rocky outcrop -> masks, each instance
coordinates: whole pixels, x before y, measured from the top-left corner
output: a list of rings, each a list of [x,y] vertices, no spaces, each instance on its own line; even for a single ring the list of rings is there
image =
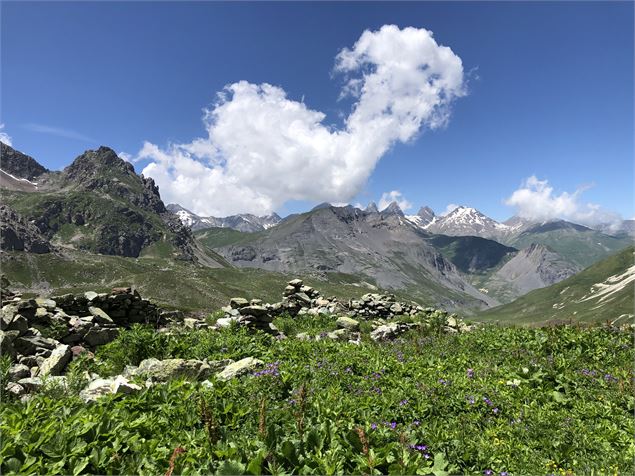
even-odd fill
[[[9,371],[9,380],[25,387],[37,387],[38,382],[22,381],[30,378],[61,376],[70,361],[82,354],[114,340],[119,334],[120,329],[129,327],[132,323],[145,323],[160,327],[182,318],[182,314],[162,310],[129,288],[115,288],[109,293],[87,292],[81,295],[69,294],[51,298],[23,299],[19,294],[9,293],[4,285],[2,297],[2,313],[0,317],[0,353],[10,356],[14,362]],[[147,371],[160,379],[160,375],[166,375],[181,372],[187,362],[183,365],[173,362],[166,362],[157,367],[147,363]],[[218,370],[219,366],[213,367],[208,365],[208,373]],[[11,389],[19,393],[19,389],[14,384]],[[199,374],[204,371],[198,367]]]
[[[39,229],[15,211],[6,205],[0,205],[0,250],[11,251],[24,251],[39,254],[51,252],[52,248],[47,238],[41,233]]]
[[[14,149],[10,146],[4,143],[0,142],[0,169],[9,174],[17,178],[25,179],[29,181],[35,181],[38,177],[47,172],[47,169],[40,164],[33,158]]]

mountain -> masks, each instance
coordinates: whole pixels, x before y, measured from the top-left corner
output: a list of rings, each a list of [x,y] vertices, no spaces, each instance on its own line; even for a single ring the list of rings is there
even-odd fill
[[[632,244],[632,238],[626,236],[618,237],[607,235],[599,231],[580,225],[561,220],[556,220],[527,226],[519,233],[508,237],[504,243],[517,248],[524,248],[534,244],[542,244],[556,252],[570,263],[581,268],[586,267]]]
[[[630,246],[625,249],[600,261],[567,279],[551,286],[533,291],[508,304],[483,312],[479,317],[487,321],[491,320],[526,324],[531,323],[553,321],[611,322],[624,323],[633,319],[635,280],[634,247]]]
[[[0,141],[0,168],[3,172],[12,176],[17,179],[25,179],[32,182],[42,175],[49,171],[31,157],[16,150],[4,143]]]
[[[519,251],[508,261],[491,275],[482,285],[491,294],[495,296],[502,302],[507,302],[530,291],[548,286],[561,281],[573,275],[581,269],[577,266],[570,263],[546,246],[538,244],[533,244]]]
[[[273,271],[320,274],[325,276],[343,273],[359,276],[360,281],[373,282],[379,287],[410,292],[429,303],[441,304],[449,308],[489,306],[495,304],[495,300],[479,292],[466,280],[456,266],[442,255],[428,240],[429,236],[406,220],[398,207],[390,206],[380,212],[367,212],[350,206],[342,207],[329,206],[316,209],[284,221],[275,227],[252,235],[240,234],[213,249],[235,266],[260,268]],[[213,238],[219,243],[219,235]]]
[[[22,216],[6,205],[0,205],[0,250],[7,251],[25,251],[38,254],[51,252],[52,248],[48,240],[40,231],[40,230]]]
[[[221,266],[218,262],[206,252],[174,215],[167,211],[160,197],[158,189],[152,179],[137,175],[132,165],[118,157],[112,149],[105,147],[84,152],[61,172],[41,172],[43,168],[35,166],[33,159],[3,144],[3,151],[13,158],[12,171],[36,171],[38,183],[37,189],[26,191],[1,187],[2,203],[10,206],[13,211],[36,227],[41,235],[58,247],[83,250],[99,254],[137,257],[144,253],[152,253],[211,266]]]
[[[426,206],[421,208],[416,215],[409,215],[405,217],[415,225],[423,229],[425,229],[436,217],[434,210]]]
[[[420,226],[424,229],[432,233],[454,236],[476,236],[491,239],[499,239],[509,231],[508,227],[488,217],[474,208],[460,206],[444,216],[431,216],[424,208],[424,215],[426,218],[419,221],[424,222],[429,217],[428,221]],[[417,216],[420,217],[421,209]]]
[[[167,209],[178,216],[182,223],[190,228],[194,231],[210,228],[228,228],[244,232],[255,232],[264,230],[276,225],[283,219],[275,213],[264,216],[257,216],[250,214],[242,214],[225,217],[202,217],[192,212],[177,204],[168,204]]]

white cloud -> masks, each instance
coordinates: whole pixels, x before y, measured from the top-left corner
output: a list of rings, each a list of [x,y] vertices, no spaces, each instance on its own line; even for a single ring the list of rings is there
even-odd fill
[[[5,132],[4,131],[5,126],[4,123],[0,123],[0,141],[6,144],[7,145],[12,146],[12,138]]]
[[[125,152],[118,152],[117,155],[122,159],[127,162],[133,162],[133,157],[129,154]]]
[[[459,208],[460,205],[459,205],[451,203],[447,205],[445,209],[441,214],[440,212],[440,216],[444,216],[447,215],[453,211],[457,208]]]
[[[392,202],[396,202],[402,211],[405,211],[412,208],[412,203],[407,200],[400,191],[395,190],[383,193],[378,203],[378,209],[381,211],[388,207]]]
[[[544,221],[554,219],[562,219],[590,226],[594,226],[602,224],[616,226],[621,222],[621,218],[617,213],[607,210],[596,204],[590,203],[583,203],[580,199],[582,194],[590,186],[581,186],[572,193],[564,191],[559,194],[555,193],[553,188],[547,180],[540,180],[535,176],[531,176],[524,181],[520,188],[513,192],[511,196],[504,201],[506,205],[514,207],[518,216],[529,219]]]
[[[381,157],[396,143],[412,140],[423,127],[434,128],[444,125],[449,118],[449,106],[454,99],[465,94],[461,59],[448,48],[437,44],[429,30],[387,25],[376,31],[365,31],[353,47],[341,50],[336,58],[334,72],[346,75],[342,95],[352,95],[355,101],[342,129],[332,128],[325,124],[325,114],[309,108],[304,102],[290,99],[282,88],[265,83],[257,84],[241,81],[228,85],[218,96],[217,103],[207,111],[204,119],[207,135],[185,144],[169,144],[165,149],[146,142],[135,160],[148,159],[152,161],[142,172],[155,178],[165,202],[176,202],[201,215],[225,215],[242,212],[269,213],[289,200],[347,202],[359,193]]]

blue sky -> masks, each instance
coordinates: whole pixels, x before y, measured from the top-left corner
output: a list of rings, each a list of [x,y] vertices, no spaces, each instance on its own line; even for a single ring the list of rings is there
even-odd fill
[[[430,130],[425,126],[407,142],[394,141],[380,157],[367,180],[355,181],[350,203],[378,201],[383,193],[398,190],[415,209],[426,203],[439,213],[449,204],[468,204],[499,220],[509,217],[515,209],[503,203],[531,175],[548,182],[554,191],[545,193],[546,183],[515,204],[522,209],[543,208],[574,217],[588,212],[587,202],[629,218],[635,215],[633,191],[633,2],[463,3],[203,3],[36,3],[2,2],[1,7],[1,120],[15,147],[31,155],[51,169],[62,169],[84,150],[103,144],[134,157],[146,157],[134,163],[140,172],[161,153],[176,154],[170,143],[185,144],[207,136],[202,109],[213,105],[223,86],[243,80],[253,84],[268,83],[283,89],[287,98],[326,115],[322,123],[341,131],[356,99],[338,100],[347,76],[333,72],[337,54],[344,48],[351,49],[365,30],[376,31],[387,24],[430,30],[438,44],[448,46],[461,59],[467,94],[453,100],[447,126]],[[271,205],[282,214],[304,210],[319,200],[272,198],[258,190],[254,200]],[[227,193],[205,196],[218,203],[212,209],[233,211],[241,197],[250,197],[249,184],[241,183],[236,198]],[[146,140],[158,148],[151,154],[139,154]],[[282,185],[295,180],[293,175],[278,177]],[[243,140],[237,131],[229,140]],[[593,185],[577,196],[576,189]],[[265,157],[273,165],[275,155]]]

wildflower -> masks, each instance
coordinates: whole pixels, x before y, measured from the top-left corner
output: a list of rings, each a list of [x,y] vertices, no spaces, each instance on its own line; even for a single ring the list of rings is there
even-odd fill
[[[498,474],[501,476],[509,476],[509,473],[507,471],[503,471]]]
[[[408,404],[408,399],[404,399],[399,402],[400,407],[401,406],[404,406]]]
[[[429,453],[426,453],[422,456],[426,459],[429,459],[431,457]]]
[[[492,413],[498,414],[499,410],[496,406],[492,411],[494,412]]]
[[[484,475],[489,476],[493,474],[493,471],[490,469],[488,469],[483,472]]]
[[[474,373],[473,369],[469,368],[467,370],[467,376],[468,378],[472,378],[474,377]]]
[[[490,399],[486,398],[488,397],[483,397],[483,401],[489,406],[493,406],[493,404]]]
[[[475,402],[475,398],[473,396],[470,396],[466,397],[468,401],[470,404],[474,404]]]
[[[414,420],[413,423],[414,426],[420,426],[420,421],[418,420]]]
[[[371,425],[371,429],[375,430],[377,428],[377,424],[376,423],[372,423]]]

